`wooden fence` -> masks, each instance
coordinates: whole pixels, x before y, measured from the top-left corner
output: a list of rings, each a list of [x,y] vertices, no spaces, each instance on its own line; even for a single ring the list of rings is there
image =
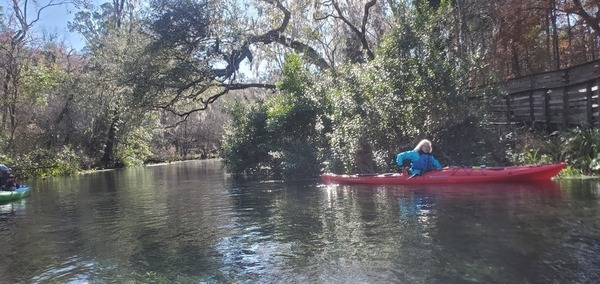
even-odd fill
[[[600,98],[599,94],[600,72],[600,59],[566,69],[530,75],[505,81],[501,86],[507,95],[503,98],[497,99],[492,103],[490,121],[494,123],[522,123],[544,127],[548,129],[562,129],[576,126],[591,127],[600,127]]]

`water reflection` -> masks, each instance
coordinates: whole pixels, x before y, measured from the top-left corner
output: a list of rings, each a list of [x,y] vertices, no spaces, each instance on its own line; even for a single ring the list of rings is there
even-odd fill
[[[5,215],[13,215],[17,214],[22,213],[26,210],[26,200],[21,199],[16,201],[5,203],[0,203],[0,216]]]
[[[600,200],[600,180],[578,179],[566,179],[561,182],[562,187],[573,197],[579,199],[592,201],[596,201]]]
[[[531,229],[520,223],[535,222],[531,216],[550,212],[554,206],[560,206],[562,199],[559,185],[553,182],[531,184],[513,183],[468,185],[396,186],[341,186],[340,189],[354,191],[366,195],[373,193],[374,200],[397,200],[397,215],[382,221],[378,227],[391,226],[392,233],[380,230],[376,235],[380,245],[384,244],[381,237],[385,236],[394,241],[382,247],[395,249],[393,269],[394,275],[389,280],[414,283],[443,282],[463,282],[499,279],[509,279],[506,281],[531,281],[535,275],[526,270],[506,271],[510,269],[499,264],[519,262],[529,263],[528,257],[554,245],[550,240],[547,244],[539,245],[539,236],[527,231]],[[381,216],[388,216],[391,209],[377,205],[369,208],[379,212],[368,215]],[[551,233],[546,228],[540,228],[543,234]],[[534,250],[515,252],[514,248],[521,250],[532,248]],[[335,187],[328,187],[327,192],[333,192]],[[421,263],[420,267],[415,267],[413,263]],[[372,218],[363,221],[373,222]]]
[[[112,283],[116,282],[145,283],[464,283],[475,282],[508,283],[592,283],[599,281],[600,225],[599,183],[590,181],[570,181],[558,183],[413,186],[326,186],[317,181],[289,182],[236,182],[223,173],[218,162],[204,161],[100,173],[84,176],[38,181],[31,197],[0,209],[0,283]]]

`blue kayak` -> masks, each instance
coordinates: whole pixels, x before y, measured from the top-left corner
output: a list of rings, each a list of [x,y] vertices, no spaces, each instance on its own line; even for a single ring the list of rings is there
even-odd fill
[[[30,195],[31,186],[21,185],[19,187],[14,189],[15,190],[7,191],[0,191],[0,203],[13,201],[16,200],[24,198]]]

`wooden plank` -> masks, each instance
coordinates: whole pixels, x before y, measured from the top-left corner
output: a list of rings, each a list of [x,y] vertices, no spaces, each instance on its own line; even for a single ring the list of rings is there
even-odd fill
[[[571,76],[570,81],[573,83],[583,83],[596,76],[600,73],[600,63],[598,62],[593,62],[593,63],[577,66],[571,69]]]
[[[504,103],[493,103],[489,110],[491,112],[505,115],[508,124],[515,122],[531,122],[544,121],[548,123],[557,123],[567,127],[574,125],[600,126],[600,93],[599,89],[600,79],[600,60],[595,61],[565,69],[535,74],[512,79],[502,83],[500,87],[507,91]]]
[[[579,112],[575,113],[570,113],[568,121],[569,121],[571,125],[586,125],[586,113],[584,112]]]
[[[563,90],[563,124],[565,127],[568,126],[569,120],[568,121],[569,111],[568,113],[569,107],[569,102],[568,87],[564,87]]]
[[[551,92],[547,91],[543,94],[545,94],[544,114],[545,120],[548,124],[551,120],[550,109],[549,105],[550,99],[550,93]]]
[[[593,125],[593,121],[592,104],[592,91],[593,83],[590,81],[587,86],[586,91],[586,100],[587,98],[586,105],[586,110],[587,118],[586,116],[587,121],[586,121],[589,126]]]
[[[504,82],[503,87],[508,93],[516,93],[520,91],[526,91],[530,89],[531,87],[531,80],[530,76],[526,76],[528,77],[522,77],[509,80]]]
[[[600,106],[600,89],[599,91],[600,85],[600,78],[598,78],[594,81],[595,86],[591,89],[593,90],[595,87],[596,93],[595,98],[596,96],[595,105],[596,105]],[[600,125],[600,115],[596,115],[595,117],[596,117],[595,121],[597,125]],[[594,98],[594,95],[593,96]]]
[[[534,85],[533,83],[532,88],[536,89],[555,88],[559,87],[564,85],[564,71],[556,71],[545,73],[539,74],[535,76]]]
[[[514,95],[514,93],[511,97],[513,102],[523,102],[529,101],[529,94],[524,94]]]
[[[530,76],[530,91],[528,92],[529,106],[530,117],[531,121],[535,121],[534,106],[534,93],[533,89],[534,80],[534,76]]]
[[[506,104],[507,108],[506,113],[506,120],[509,125],[511,122],[511,108],[510,95],[507,95],[506,100]]]

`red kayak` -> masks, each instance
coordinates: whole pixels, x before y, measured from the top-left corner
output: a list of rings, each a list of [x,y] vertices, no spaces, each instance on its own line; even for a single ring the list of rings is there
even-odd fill
[[[455,167],[447,167],[437,171],[433,171],[417,176],[411,176],[398,173],[372,174],[341,175],[326,173],[321,175],[322,179],[327,183],[342,184],[375,184],[379,185],[392,184],[432,184],[455,183],[507,182],[526,181],[536,181],[549,180],[560,172],[566,166],[565,162],[556,164],[501,167],[479,167],[475,168]]]

